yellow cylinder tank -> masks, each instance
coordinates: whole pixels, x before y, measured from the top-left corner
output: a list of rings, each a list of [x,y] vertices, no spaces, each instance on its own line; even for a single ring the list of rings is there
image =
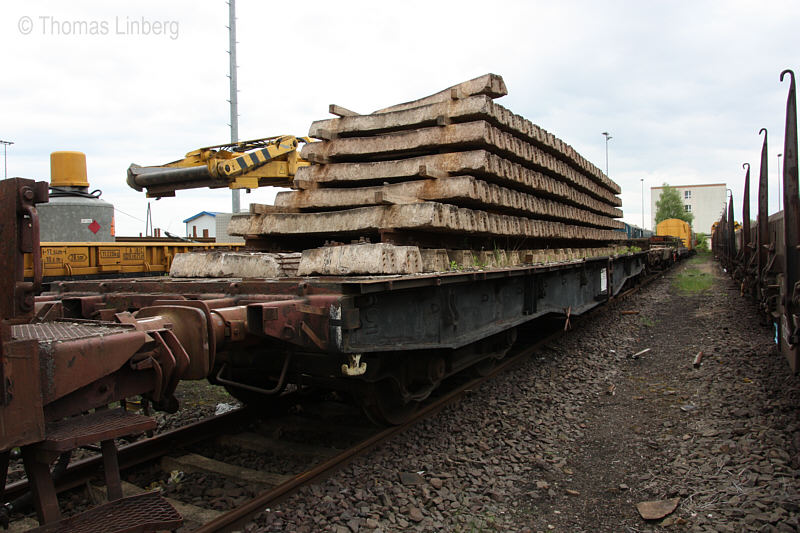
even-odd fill
[[[57,151],[50,154],[51,180],[51,186],[56,187],[89,187],[89,183],[87,178],[86,161],[86,157],[84,153],[76,151]]]

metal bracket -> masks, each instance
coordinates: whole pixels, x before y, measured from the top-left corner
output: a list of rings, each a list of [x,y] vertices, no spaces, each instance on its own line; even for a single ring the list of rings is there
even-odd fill
[[[366,374],[367,364],[365,363],[361,363],[360,360],[363,354],[349,354],[349,363],[341,365],[342,374],[349,377],[360,376]]]

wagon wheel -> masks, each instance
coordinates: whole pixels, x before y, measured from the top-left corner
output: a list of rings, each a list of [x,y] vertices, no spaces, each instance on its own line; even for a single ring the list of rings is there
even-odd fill
[[[474,377],[485,377],[489,375],[494,369],[497,365],[498,359],[494,357],[489,357],[482,360],[470,367],[470,371]]]
[[[404,402],[397,383],[391,379],[386,379],[376,383],[371,383],[366,386],[361,396],[361,405],[366,415],[373,423],[384,426],[399,425],[404,423],[411,419],[418,409],[420,404],[416,401]]]
[[[470,367],[471,374],[476,377],[486,377],[497,367],[499,363],[508,353],[511,347],[517,341],[517,330],[513,328],[495,337],[502,340],[501,345],[495,345],[493,349],[482,359]]]

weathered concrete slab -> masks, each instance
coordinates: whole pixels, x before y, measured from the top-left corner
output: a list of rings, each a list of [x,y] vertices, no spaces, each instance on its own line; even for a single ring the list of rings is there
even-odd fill
[[[177,254],[173,260],[170,270],[170,276],[177,278],[187,278],[206,277],[215,278],[226,277],[259,278],[292,277],[297,275],[297,270],[300,260],[300,253],[258,253],[234,251],[217,251],[208,253],[200,252],[193,252]]]
[[[457,268],[461,268],[469,266],[473,266],[475,259],[472,250],[447,250],[448,256],[450,263],[457,267]]]
[[[476,150],[423,156],[391,161],[324,164],[302,167],[297,170],[294,186],[301,189],[323,187],[327,185],[346,186],[360,186],[371,184],[400,181],[430,176],[473,175],[490,182],[497,183],[534,194],[558,197],[562,201],[615,218],[623,217],[622,211],[614,207],[621,205],[620,198],[595,184],[587,194],[566,183],[483,150]]]
[[[422,261],[422,272],[445,272],[453,270],[517,267],[529,264],[543,264],[570,261],[579,261],[593,257],[614,255],[614,247],[520,250],[509,250],[499,249],[479,251],[465,250],[421,249],[383,244],[358,244],[319,248],[304,251],[304,261],[301,267],[302,275],[369,275],[392,274],[412,274],[421,272],[417,265],[413,264],[406,259],[419,253]],[[386,253],[396,258],[387,260]]]
[[[395,111],[399,111],[438,102],[478,95],[486,95],[492,98],[502,97],[509,94],[502,77],[498,75],[489,73],[453,86],[426,97],[404,103],[391,106],[375,111],[375,114]]]
[[[529,143],[480,120],[471,122],[397,132],[371,137],[352,137],[305,144],[301,152],[303,158],[316,163],[371,161],[402,158],[446,151],[461,151],[467,149],[484,149],[532,169],[565,181],[585,191],[600,196],[604,192],[613,198],[615,191],[599,184],[565,162]]]
[[[161,468],[167,471],[177,470],[185,472],[201,472],[217,474],[233,479],[238,479],[252,483],[268,486],[276,486],[292,478],[290,475],[277,474],[255,470],[218,461],[201,455],[191,453],[178,457],[165,457],[161,459]]]
[[[594,257],[601,257],[614,255],[616,251],[614,246],[602,246],[604,247],[560,249],[493,250],[489,251],[455,250],[447,250],[451,268],[458,270],[477,268],[511,267],[535,264],[543,264],[567,261],[576,261]]]
[[[530,121],[495,103],[488,96],[476,96],[460,100],[449,100],[395,112],[369,115],[350,116],[334,119],[316,121],[310,126],[309,136],[321,139],[330,140],[340,137],[360,137],[425,127],[445,125],[452,122],[466,122],[483,120],[548,152],[563,160],[601,185],[617,194],[621,192],[619,186],[611,180],[597,167],[583,157],[569,145]]]
[[[415,204],[367,207],[320,213],[245,215],[232,217],[228,232],[235,235],[261,236],[314,234],[323,236],[333,234],[357,234],[369,231],[392,230],[412,230],[481,235],[501,235],[532,238],[553,239],[573,239],[599,241],[616,241],[625,239],[624,233],[618,231],[571,225],[558,222],[494,214],[433,202],[425,202]]]
[[[490,250],[485,250],[476,252],[476,257],[479,265],[488,268],[495,268],[509,266],[508,258],[505,250],[500,249]]]
[[[368,244],[360,244],[333,246],[303,250],[298,272],[299,276],[314,275],[367,275],[390,274],[410,274],[423,272],[423,261],[419,249],[414,246],[398,246],[382,243]]]
[[[455,176],[444,179],[417,180],[371,187],[341,188],[321,188],[310,190],[279,192],[275,199],[275,208],[285,208],[286,212],[294,212],[298,210],[317,211],[335,208],[388,204],[415,203],[424,200],[432,200],[455,205],[536,218],[552,219],[604,228],[622,229],[624,224],[607,216],[599,215],[590,211],[486,182],[471,176]]]
[[[446,250],[442,249],[427,249],[423,248],[419,250],[421,255],[423,266],[423,272],[442,272],[450,270],[450,261]]]

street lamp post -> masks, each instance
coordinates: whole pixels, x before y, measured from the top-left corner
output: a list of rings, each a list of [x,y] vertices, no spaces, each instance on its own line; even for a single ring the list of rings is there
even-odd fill
[[[641,183],[642,199],[642,229],[644,232],[645,226],[645,214],[644,193],[644,187],[643,178],[640,178]]]
[[[609,133],[610,132],[602,132],[602,134],[605,138],[606,158],[606,176],[610,175],[609,174],[608,159],[608,141],[613,138]]]
[[[777,153],[778,163],[777,167],[778,171],[778,210],[780,211],[782,208],[781,184],[781,158],[783,154],[779,153],[778,155]]]
[[[14,142],[1,140],[0,140],[0,143],[2,143],[4,148],[4,178],[7,178],[7,146],[15,143]]]

